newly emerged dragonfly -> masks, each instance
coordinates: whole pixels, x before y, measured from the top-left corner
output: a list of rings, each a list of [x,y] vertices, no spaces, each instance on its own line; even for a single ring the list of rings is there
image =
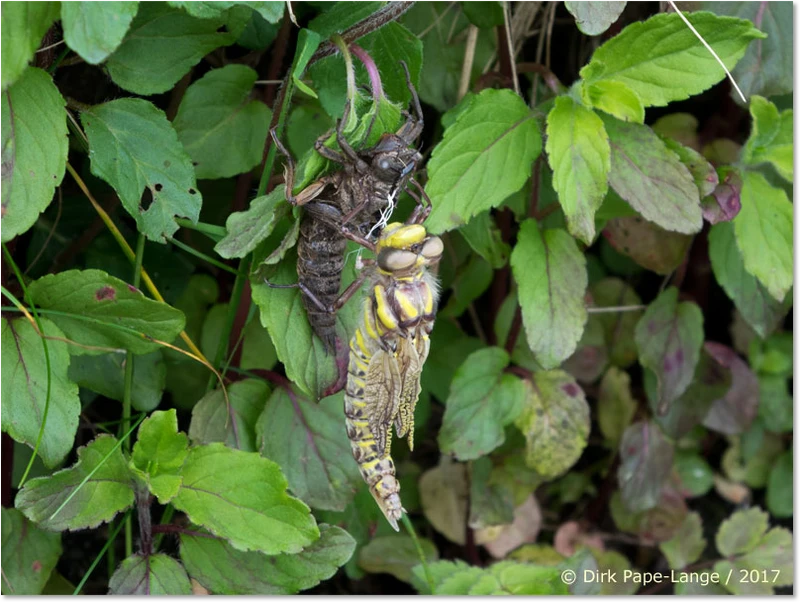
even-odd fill
[[[371,277],[369,291],[364,301],[362,322],[351,340],[345,400],[346,427],[353,454],[376,502],[394,529],[399,530],[397,522],[404,512],[399,495],[400,489],[390,451],[393,424],[399,438],[408,435],[409,448],[413,449],[414,412],[420,391],[420,376],[429,351],[429,335],[433,327],[438,299],[438,284],[434,273],[443,252],[443,243],[439,237],[429,235],[421,222],[426,212],[414,212],[409,224],[392,223],[386,226],[374,247],[376,258],[367,269]]]
[[[316,180],[296,196],[292,195],[295,170],[291,156],[272,132],[276,146],[286,157],[286,188],[288,201],[305,209],[301,222],[298,244],[298,283],[311,327],[330,353],[334,353],[336,338],[336,314],[347,242],[341,231],[343,226],[367,239],[371,238],[379,222],[393,209],[400,192],[404,190],[421,204],[421,198],[407,186],[412,183],[423,198],[424,191],[413,179],[413,174],[422,157],[412,145],[422,132],[423,122],[421,106],[406,66],[403,62],[415,115],[405,112],[406,120],[397,132],[384,134],[375,146],[364,150],[354,150],[346,140],[343,131],[349,107],[337,127],[336,136],[340,151],[326,147],[327,134],[316,141],[315,148],[320,155],[340,165],[341,169]]]

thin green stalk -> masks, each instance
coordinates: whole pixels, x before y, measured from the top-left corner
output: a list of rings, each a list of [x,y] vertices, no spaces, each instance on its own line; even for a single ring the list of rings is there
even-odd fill
[[[37,308],[33,303],[30,295],[29,290],[19,269],[8,250],[7,246],[3,242],[2,247],[8,263],[12,268],[18,280],[23,291],[24,297],[31,308],[33,316],[40,333],[41,333],[47,374],[45,406],[40,427],[37,435],[37,439],[30,459],[28,463],[18,486],[21,490],[31,470],[41,444],[49,412],[51,395],[51,365],[48,346]],[[13,302],[20,303],[4,289],[3,291]]]
[[[239,275],[237,271],[229,266],[213,258],[174,238],[170,238],[170,242],[174,245],[186,252],[219,268],[235,275]]]
[[[205,235],[216,243],[227,235],[227,231],[225,227],[201,222],[196,223],[184,218],[176,218],[176,221],[181,227],[197,231]]]
[[[410,536],[411,537],[421,562],[430,591],[431,595],[435,595],[435,584],[426,558],[413,526],[407,514],[403,512],[401,519],[402,522]]]
[[[71,595],[78,595],[96,567],[109,548],[115,540],[122,526],[126,520],[130,518],[131,509],[123,516],[123,521],[119,523],[111,534],[105,544],[96,557]]]
[[[225,359],[230,337],[247,278],[247,274],[249,269],[249,259],[242,259],[239,264],[240,270],[237,274],[229,302],[225,325],[220,337],[214,362],[214,366],[218,369],[223,363]],[[211,374],[209,378],[206,391],[212,391],[216,381],[215,375]]]
[[[131,404],[134,370],[134,355],[131,351],[127,351],[126,355],[122,409],[122,421],[120,425],[120,433],[130,429]],[[141,278],[140,277],[143,260],[145,237],[141,232],[137,238],[137,243],[133,276],[133,286],[139,288]],[[133,543],[132,522],[130,516],[124,520],[125,526],[125,556],[128,557],[133,553]],[[124,446],[126,452],[130,453],[131,446],[130,439],[126,439]]]

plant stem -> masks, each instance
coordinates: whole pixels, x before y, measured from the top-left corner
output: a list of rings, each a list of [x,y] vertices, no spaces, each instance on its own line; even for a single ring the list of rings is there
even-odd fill
[[[225,325],[220,337],[214,361],[214,367],[219,370],[223,363],[229,346],[229,341],[239,305],[242,299],[242,295],[248,276],[246,275],[249,269],[249,260],[243,259],[240,263],[240,269],[236,276],[228,307]],[[209,376],[206,391],[212,391],[216,380],[213,374]]]
[[[171,527],[170,523],[175,511],[175,507],[169,504],[164,511],[163,515],[162,515],[160,524],[153,527],[152,532],[156,534],[153,545],[153,550],[157,551],[163,538],[164,534],[168,530],[164,527]]]
[[[217,242],[226,236],[227,232],[225,227],[204,223],[202,222],[194,223],[187,219],[183,218],[176,218],[176,221],[181,227],[197,231],[204,234],[215,242]]]
[[[238,275],[237,271],[229,266],[205,254],[182,242],[174,238],[170,238],[170,242],[182,250],[227,272]]]
[[[425,574],[426,580],[430,589],[431,595],[435,595],[435,584],[423,550],[417,536],[414,528],[406,513],[403,513],[401,519],[414,544]]]
[[[120,425],[120,435],[130,429],[131,404],[134,370],[134,355],[131,351],[127,351],[126,354],[124,378],[124,384],[122,408],[122,421]],[[133,285],[138,289],[140,282],[140,277],[143,260],[145,238],[144,234],[140,233],[137,240],[137,243],[133,276]],[[129,515],[125,520],[125,557],[130,556],[133,552],[132,523],[131,518]],[[125,450],[129,455],[131,448],[130,438],[126,438],[124,445]]]

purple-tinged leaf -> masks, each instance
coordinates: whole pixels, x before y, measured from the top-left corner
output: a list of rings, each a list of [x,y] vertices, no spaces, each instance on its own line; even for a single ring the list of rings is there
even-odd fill
[[[718,170],[720,181],[711,193],[701,200],[703,216],[709,223],[714,224],[733,220],[741,209],[741,196],[742,180],[735,168],[723,167]]]
[[[191,584],[188,576],[182,564],[176,560],[164,554],[158,554],[147,556],[136,554],[124,560],[113,574],[109,582],[109,594],[118,595],[189,595],[191,591]]]
[[[664,436],[659,427],[652,422],[640,421],[628,427],[624,433],[619,447],[621,462],[617,475],[623,502],[627,509],[634,512],[639,512],[653,508],[658,504],[663,488],[672,468],[673,446]]]
[[[635,335],[641,364],[655,373],[658,381],[657,394],[657,412],[663,416],[668,412],[671,403],[684,393],[692,381],[699,358],[703,339],[703,316],[699,307],[691,302],[678,302],[678,288],[670,287],[659,295],[650,305],[637,325]]]
[[[621,368],[627,368],[637,360],[638,352],[634,337],[635,327],[643,313],[642,310],[632,311],[608,312],[592,314],[590,321],[597,319],[603,326],[605,338],[611,363]],[[641,299],[632,287],[620,279],[611,277],[591,284],[590,291],[595,307],[609,307],[634,306],[641,305]]]
[[[575,352],[564,363],[562,367],[582,384],[590,384],[596,381],[602,374],[608,364],[608,350],[605,339],[605,335],[602,323],[597,314],[589,317],[582,337]]]
[[[630,257],[638,264],[647,269],[662,275],[666,275],[672,272],[682,263],[693,237],[689,235],[668,231],[637,216],[616,218],[609,221],[603,231],[605,237],[614,249],[621,253]]]
[[[682,163],[686,166],[693,177],[701,198],[711,194],[719,182],[718,175],[713,166],[697,151],[681,144],[669,138],[662,137],[662,139],[669,150],[676,154]]]
[[[644,217],[666,229],[687,234],[698,232],[702,227],[702,216],[700,208],[700,196],[692,175],[689,170],[653,131],[646,125],[620,121],[607,115],[601,115],[611,145],[611,169],[609,173],[609,184],[617,193]]]
[[[706,342],[704,348],[720,365],[730,370],[732,377],[731,385],[726,395],[713,403],[710,410],[703,421],[703,425],[710,429],[728,435],[740,434],[748,429],[757,413],[759,401],[759,384],[757,379],[746,363],[731,348],[715,342]]]

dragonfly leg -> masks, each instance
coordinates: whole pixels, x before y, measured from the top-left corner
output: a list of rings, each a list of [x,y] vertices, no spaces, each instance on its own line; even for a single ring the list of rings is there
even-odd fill
[[[398,130],[397,134],[408,146],[421,135],[424,125],[423,115],[420,101],[416,90],[411,81],[409,69],[404,61],[399,61],[403,69],[405,74],[407,86],[411,94],[415,116],[410,115],[407,111],[402,111],[407,119],[403,126]]]

